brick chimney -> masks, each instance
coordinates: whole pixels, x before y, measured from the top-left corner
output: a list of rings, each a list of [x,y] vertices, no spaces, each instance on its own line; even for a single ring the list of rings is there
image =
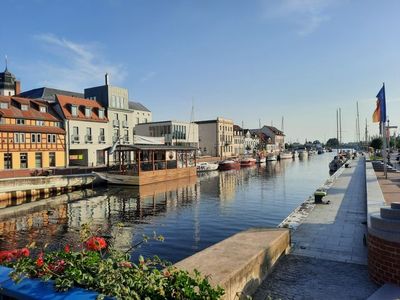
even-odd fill
[[[21,85],[20,81],[15,81],[15,95],[19,95],[21,92]]]

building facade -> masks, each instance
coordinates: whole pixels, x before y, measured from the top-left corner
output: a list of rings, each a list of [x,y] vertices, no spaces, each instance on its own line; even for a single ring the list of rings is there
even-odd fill
[[[106,164],[106,157],[104,157],[104,149],[112,145],[108,128],[108,120],[105,114],[105,108],[95,100],[91,100],[69,96],[61,95],[56,95],[56,102],[54,106],[55,110],[62,116],[66,130],[67,151],[68,157],[67,166],[100,166]]]
[[[233,143],[234,151],[233,151],[235,156],[242,155],[245,153],[244,136],[244,131],[240,126],[236,125],[234,125],[233,128],[233,138],[234,142]]]
[[[247,154],[251,154],[258,150],[262,150],[263,149],[259,149],[260,143],[259,135],[257,133],[253,132],[250,130],[244,130],[245,133],[244,138],[244,145],[245,153]]]
[[[166,145],[175,145],[190,146],[198,148],[199,144],[199,124],[194,123],[179,121],[171,120],[173,121],[166,121],[145,123],[137,124],[135,128],[136,135],[140,135],[154,137],[164,137]]]
[[[273,152],[281,151],[285,149],[285,143],[284,139],[285,135],[284,135],[283,131],[277,129],[276,127],[264,125],[260,130],[263,134],[270,138],[268,141],[268,146],[270,147],[270,151],[275,151]]]
[[[17,81],[15,76],[10,72],[8,71],[7,66],[4,71],[0,73],[0,96],[11,96],[18,95],[20,92],[20,81]]]
[[[219,117],[215,120],[199,121],[195,122],[199,125],[199,149],[202,155],[218,156],[222,158],[225,157],[229,157],[234,155],[233,136],[233,121],[229,119]]]
[[[65,136],[65,131],[62,127],[62,121],[47,103],[43,101],[39,101],[18,97],[10,97],[0,96],[0,170],[44,169],[54,167],[65,167],[66,163],[65,154],[66,149]]]

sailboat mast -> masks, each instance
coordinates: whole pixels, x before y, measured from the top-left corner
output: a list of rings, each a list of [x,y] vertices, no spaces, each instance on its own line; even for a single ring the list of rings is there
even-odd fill
[[[337,133],[337,143],[338,141],[337,149],[338,151],[339,145],[339,125],[338,121],[339,123],[338,118],[338,108],[336,111],[336,117]]]

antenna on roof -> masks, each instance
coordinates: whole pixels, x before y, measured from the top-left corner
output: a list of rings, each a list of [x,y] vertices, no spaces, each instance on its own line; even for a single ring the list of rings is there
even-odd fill
[[[105,85],[109,85],[109,75],[107,72],[105,75]]]
[[[5,56],[5,71],[9,70],[8,69],[8,58],[6,54]]]

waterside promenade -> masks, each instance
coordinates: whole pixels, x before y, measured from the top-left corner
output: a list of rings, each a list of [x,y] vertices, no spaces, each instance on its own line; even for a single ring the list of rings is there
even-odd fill
[[[365,239],[367,232],[367,213],[365,199],[366,192],[365,177],[365,164],[363,159],[351,161],[351,168],[346,168],[329,190],[324,200],[331,203],[317,205],[299,227],[296,231],[292,232],[292,252],[281,260],[271,274],[260,286],[254,295],[255,300],[272,298],[273,299],[366,299],[377,290],[378,286],[369,280],[367,264],[367,248]]]

